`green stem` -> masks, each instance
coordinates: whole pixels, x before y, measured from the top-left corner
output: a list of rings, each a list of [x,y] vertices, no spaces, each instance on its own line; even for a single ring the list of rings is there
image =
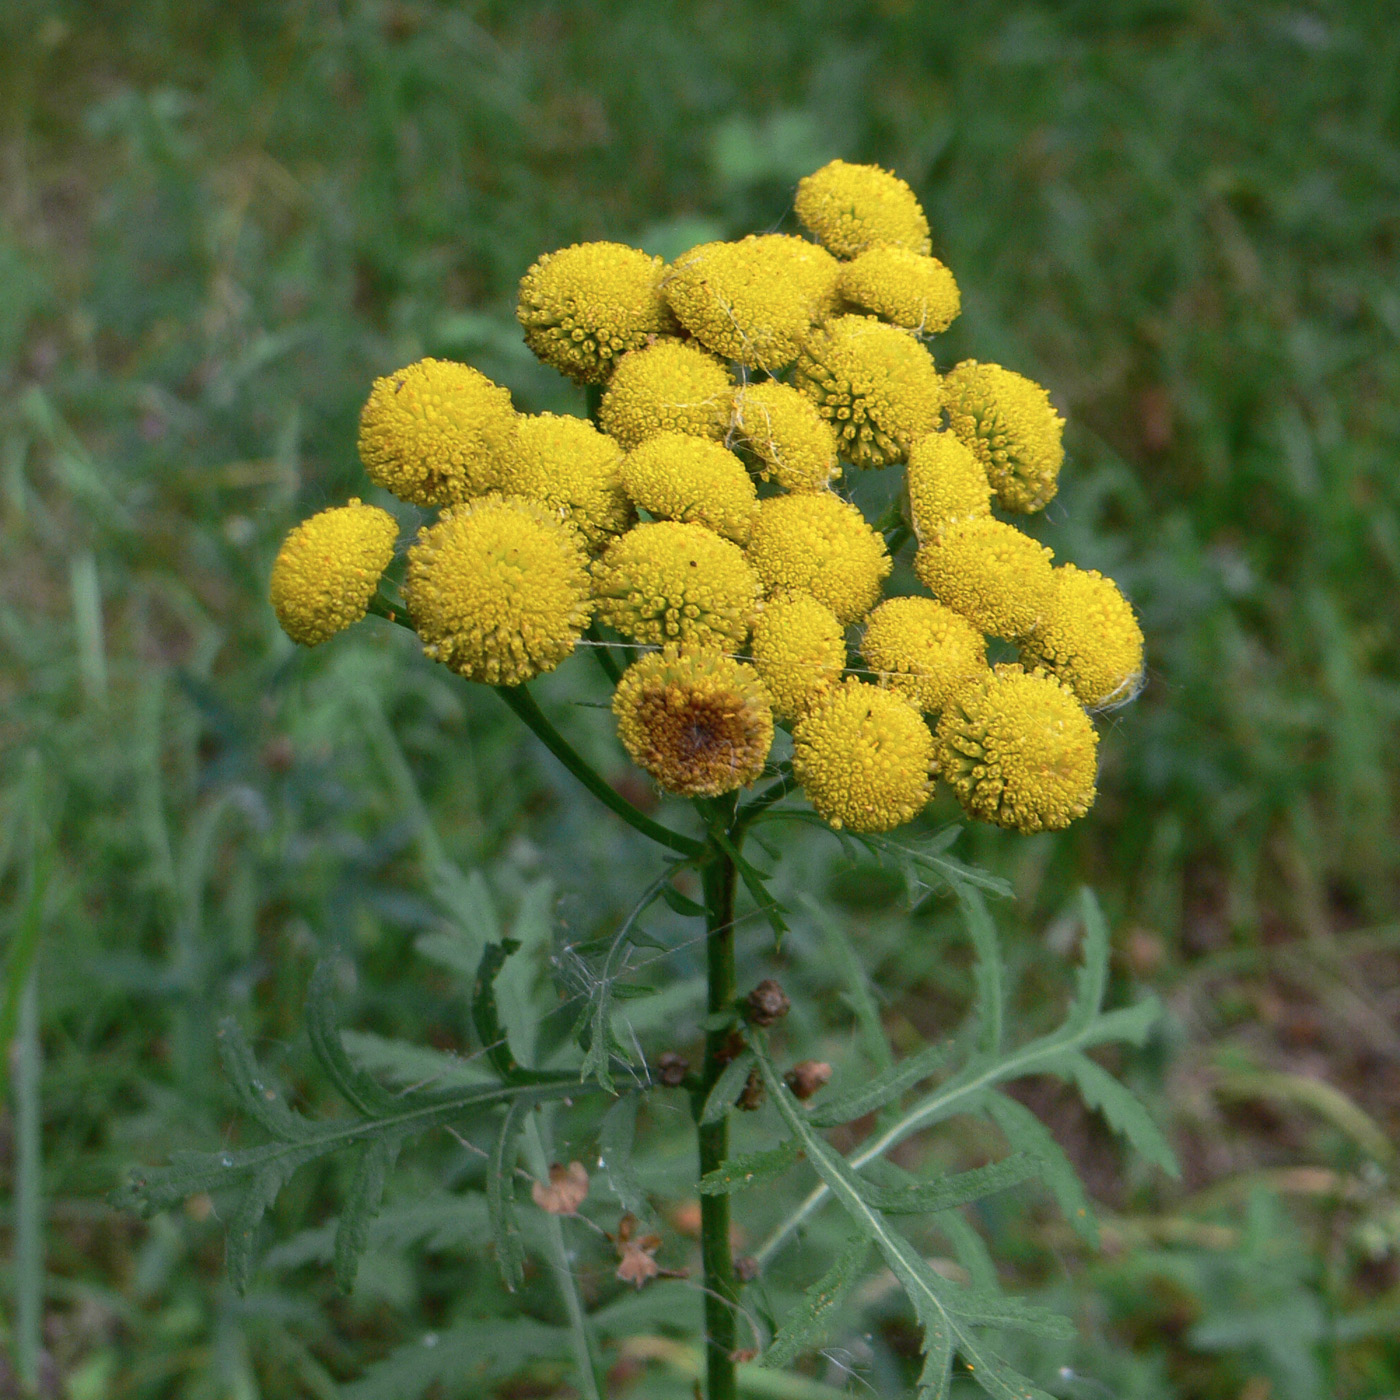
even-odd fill
[[[701,1196],[701,1239],[706,1329],[707,1400],[734,1400],[738,1393],[733,1355],[737,1345],[739,1287],[730,1245],[730,1197],[726,1194]],[[737,993],[734,940],[735,862],[723,849],[712,841],[709,859],[702,870],[707,932],[708,1011],[713,1018],[732,1009]],[[692,1101],[697,1122],[707,1097],[725,1067],[729,1028],[718,1024],[707,1032],[701,1084]],[[722,1168],[729,1154],[729,1120],[727,1114],[715,1122],[698,1126],[700,1174]]]
[[[635,829],[666,848],[688,857],[698,856],[704,848],[701,843],[652,820],[615,791],[562,737],[545,716],[524,686],[511,687],[497,686],[496,690],[503,700],[573,775],[601,802]]]
[[[40,1046],[37,968],[30,969],[20,1001],[17,1033],[13,1046],[6,1044],[3,1049],[14,1056],[13,1094],[15,1147],[14,1226],[14,1279],[15,1295],[14,1353],[19,1380],[26,1393],[37,1394],[42,1344],[44,1265],[40,1091],[41,1050]]]
[[[621,680],[622,670],[613,655],[611,646],[600,636],[596,622],[591,623],[584,636],[594,645],[588,647],[614,687]]]

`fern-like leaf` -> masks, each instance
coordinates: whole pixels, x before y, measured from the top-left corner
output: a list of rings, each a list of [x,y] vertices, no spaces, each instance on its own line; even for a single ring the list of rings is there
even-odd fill
[[[523,1284],[524,1249],[515,1217],[515,1188],[514,1175],[519,1136],[530,1107],[516,1101],[507,1110],[488,1166],[487,1183],[488,1211],[498,1264],[507,1291],[514,1292]]]
[[[806,1290],[796,1310],[784,1319],[781,1329],[762,1357],[762,1365],[774,1369],[790,1365],[805,1350],[814,1349],[823,1343],[832,1322],[838,1319],[847,1294],[860,1275],[870,1251],[870,1239],[858,1234],[841,1251],[829,1269]]]
[[[984,1098],[985,1109],[1014,1150],[1036,1160],[1041,1177],[1069,1224],[1092,1246],[1097,1248],[1099,1237],[1097,1220],[1075,1168],[1049,1130],[1032,1111],[1017,1100],[999,1092],[991,1091]]]
[[[382,1201],[385,1185],[400,1146],[398,1139],[379,1138],[369,1142],[362,1148],[348,1197],[336,1232],[334,1250],[334,1270],[337,1284],[342,1293],[349,1294],[353,1289],[360,1259],[368,1243],[370,1227]]]
[[[789,1169],[801,1156],[801,1148],[796,1139],[788,1139],[776,1148],[732,1156],[724,1164],[700,1177],[699,1192],[708,1195],[727,1194],[737,1190],[769,1181]]]
[[[878,1074],[863,1084],[829,1099],[811,1112],[810,1120],[815,1126],[824,1127],[837,1126],[861,1117],[895,1100],[946,1065],[955,1049],[955,1042],[950,1041],[928,1046]]]

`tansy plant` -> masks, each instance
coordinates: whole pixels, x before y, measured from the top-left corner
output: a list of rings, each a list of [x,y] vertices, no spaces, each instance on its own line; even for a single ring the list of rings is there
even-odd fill
[[[615,1292],[651,1284],[663,1270],[654,1207],[628,1171],[640,1099],[686,1095],[696,1129],[707,1394],[818,1394],[823,1387],[784,1371],[821,1346],[874,1252],[902,1286],[923,1329],[922,1395],[944,1396],[959,1365],[994,1397],[1043,1394],[999,1357],[996,1336],[1009,1328],[1060,1337],[1068,1324],[1002,1292],[961,1206],[1039,1174],[1079,1232],[1094,1236],[1088,1200],[1049,1131],[1003,1086],[1028,1074],[1060,1075],[1151,1159],[1170,1170],[1171,1154],[1139,1103],[1085,1051],[1111,1041],[1141,1042],[1156,1014],[1152,1003],[1104,1012],[1108,939],[1091,896],[1084,899],[1085,948],[1074,1001],[1057,1031],[1015,1044],[1005,1024],[1001,961],[983,897],[1000,883],[947,855],[951,832],[920,842],[886,835],[920,816],[941,778],[970,818],[1027,833],[1065,828],[1094,803],[1097,737],[1091,714],[1133,699],[1142,681],[1142,632],[1113,581],[1064,562],[1012,522],[1055,496],[1063,423],[1043,388],[1013,370],[968,359],[941,373],[928,343],[959,314],[959,286],[930,250],[928,221],[908,185],[879,168],[834,161],[798,184],[795,215],[814,239],[778,233],[699,245],[670,263],[614,242],[579,244],[541,257],[522,277],[517,315],[533,353],[587,390],[588,417],[518,414],[508,391],[469,366],[427,358],[377,380],[363,409],[358,449],[372,483],[434,514],[407,548],[399,594],[389,582],[399,532],[390,513],[356,499],[293,529],[271,570],[271,605],[294,641],[315,647],[371,612],[416,632],[426,658],[496,692],[592,795],[664,851],[664,866],[607,945],[576,1033],[531,1065],[497,1013],[497,987],[517,944],[489,940],[470,991],[486,1071],[465,1085],[392,1092],[346,1055],[323,969],[308,1004],[312,1044],[353,1112],[344,1120],[305,1120],[267,1086],[232,1021],[220,1033],[229,1072],[268,1143],[138,1176],[125,1199],[152,1211],[200,1190],[242,1185],[227,1244],[234,1284],[247,1281],[262,1213],[298,1166],[337,1151],[358,1154],[333,1255],[348,1288],[392,1166],[406,1138],[483,1119],[499,1123],[486,1179],[487,1213],[505,1287],[520,1286],[532,1239],[556,1266],[567,1325],[555,1330],[583,1395],[600,1395],[601,1344],[619,1336],[615,1299],[583,1300],[568,1261],[605,1231],[617,1256]],[[956,897],[976,955],[976,1000],[960,1035],[895,1060],[857,960],[838,936],[873,1073],[828,1089],[829,1065],[786,1064],[785,993],[769,980],[743,995],[734,970],[738,884],[781,936],[785,914],[744,847],[755,827],[783,820],[823,823]],[[708,992],[702,1060],[622,1043],[615,1016],[620,956],[657,900],[704,922]],[[621,747],[664,790],[693,800],[694,820],[683,829],[643,813],[600,776],[542,714],[528,686],[585,648],[607,674]],[[896,1144],[960,1114],[991,1120],[1009,1154],[967,1172],[916,1179],[888,1160]],[[526,1128],[545,1103],[584,1113],[593,1099],[614,1101],[599,1130],[616,1204],[596,1202],[583,1164],[549,1164]],[[849,1243],[786,1311],[767,1284],[780,1252],[820,1209],[847,1216]],[[749,1257],[733,1257],[730,1198],[790,1170],[807,1175],[808,1195]],[[899,500],[873,524],[843,492],[857,472],[898,468]],[[731,1113],[765,1104],[771,1145],[731,1157]],[[933,1268],[913,1239],[941,1234],[966,1265],[957,1279]],[[894,563],[908,546],[921,591],[886,597]],[[515,1200],[516,1159],[524,1141],[534,1180],[531,1203]],[[531,1210],[550,1220],[543,1235],[519,1223]],[[550,1352],[533,1331],[526,1353]]]

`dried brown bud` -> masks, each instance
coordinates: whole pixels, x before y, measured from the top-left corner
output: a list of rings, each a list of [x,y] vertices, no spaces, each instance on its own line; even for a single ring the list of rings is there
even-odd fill
[[[548,1186],[537,1181],[532,1184],[532,1198],[537,1206],[548,1213],[556,1215],[575,1215],[589,1192],[589,1176],[579,1161],[572,1161],[567,1168],[557,1163],[550,1165]]]
[[[750,1071],[743,1089],[736,1102],[736,1106],[739,1110],[749,1112],[757,1111],[761,1107],[765,1092],[765,1087],[757,1067]]]
[[[658,1079],[663,1086],[673,1088],[681,1086],[690,1068],[689,1061],[682,1056],[673,1052],[668,1051],[661,1054],[656,1065]]]
[[[636,1217],[629,1213],[620,1219],[615,1242],[620,1262],[615,1275],[621,1281],[634,1284],[638,1289],[661,1272],[653,1257],[662,1244],[661,1236],[654,1234],[644,1235],[637,1239],[633,1238],[638,1223]]]
[[[790,1001],[776,980],[769,978],[762,981],[751,991],[746,1000],[749,1022],[760,1027],[767,1027],[786,1015],[790,1008]]]
[[[739,1056],[747,1047],[742,1034],[737,1031],[730,1031],[715,1057],[716,1063],[721,1067],[727,1065]]]
[[[737,1364],[741,1364],[752,1362],[759,1354],[756,1349],[748,1348],[735,1349],[730,1354],[730,1360]]]
[[[785,1076],[785,1082],[795,1097],[804,1101],[810,1098],[830,1080],[833,1071],[830,1063],[814,1060],[805,1060],[795,1065]]]
[[[737,1256],[734,1261],[736,1273],[742,1282],[748,1283],[758,1276],[760,1269],[758,1261],[751,1256]]]

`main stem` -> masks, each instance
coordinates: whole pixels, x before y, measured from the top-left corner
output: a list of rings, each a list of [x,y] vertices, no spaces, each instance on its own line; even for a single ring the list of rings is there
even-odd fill
[[[706,1331],[707,1400],[737,1400],[735,1361],[739,1292],[730,1243],[730,1198],[727,1194],[701,1195],[701,1235]],[[707,930],[708,1010],[712,1017],[730,1010],[737,996],[734,939],[735,864],[730,856],[712,842],[709,857],[702,871]],[[721,1027],[707,1031],[701,1089],[694,1099],[697,1121],[708,1094],[726,1065],[730,1029]],[[700,1174],[723,1167],[729,1152],[729,1121],[727,1113],[715,1122],[698,1126]]]

